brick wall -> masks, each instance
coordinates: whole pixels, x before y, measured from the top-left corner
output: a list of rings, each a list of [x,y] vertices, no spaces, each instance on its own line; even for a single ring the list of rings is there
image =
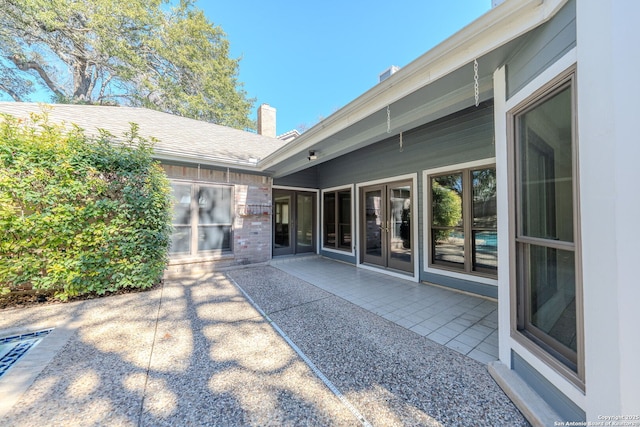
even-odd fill
[[[175,180],[227,185],[232,185],[234,189],[234,212],[231,252],[187,257],[171,257],[165,277],[171,277],[205,274],[214,270],[233,266],[265,262],[271,259],[272,237],[271,204],[271,181],[269,177],[242,172],[198,167],[163,164],[164,169],[170,179]]]

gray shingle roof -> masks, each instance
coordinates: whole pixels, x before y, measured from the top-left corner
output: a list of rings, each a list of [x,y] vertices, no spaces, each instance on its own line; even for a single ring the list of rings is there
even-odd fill
[[[154,146],[155,154],[160,158],[248,167],[255,166],[258,161],[282,146],[284,142],[277,139],[218,125],[142,108],[115,106],[48,104],[51,108],[48,114],[51,122],[64,123],[70,127],[74,124],[82,128],[89,135],[98,135],[98,129],[106,129],[118,139],[124,140],[123,133],[129,131],[131,122],[138,124],[140,135],[147,138],[154,137],[159,140]],[[44,104],[32,103],[0,102],[0,113],[6,113],[19,118],[27,117],[32,112],[41,113]]]

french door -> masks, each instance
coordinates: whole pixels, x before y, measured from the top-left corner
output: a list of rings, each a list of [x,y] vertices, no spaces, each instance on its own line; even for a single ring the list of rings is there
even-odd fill
[[[273,195],[274,210],[273,215],[273,256],[290,255],[315,251],[315,193],[275,189]]]
[[[412,226],[412,181],[401,181],[365,187],[361,189],[361,236],[362,234],[360,255],[360,262],[403,271],[413,272]]]

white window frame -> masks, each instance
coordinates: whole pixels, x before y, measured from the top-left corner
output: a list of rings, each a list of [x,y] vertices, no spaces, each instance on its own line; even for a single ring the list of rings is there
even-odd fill
[[[355,198],[356,232],[356,266],[363,269],[373,271],[394,277],[419,282],[419,258],[420,256],[419,245],[415,245],[414,264],[414,268],[410,275],[396,272],[390,269],[386,269],[375,266],[370,266],[360,262],[360,239],[362,239],[361,226],[361,206],[360,198],[361,188],[381,184],[391,183],[398,181],[411,180],[413,187],[412,202],[414,206],[413,211],[418,207],[417,194],[417,189],[418,173],[402,175],[357,183],[355,187]],[[414,243],[418,241],[418,222],[413,228],[413,233],[411,238]]]
[[[341,186],[333,187],[321,190],[320,201],[321,208],[319,225],[320,233],[321,233],[320,240],[321,243],[320,250],[338,254],[355,256],[356,238],[354,214],[355,205],[354,194],[354,185],[347,185],[345,186]],[[350,221],[352,240],[350,250],[333,248],[325,246],[324,237],[324,218],[325,210],[324,197],[325,193],[334,193],[349,190],[351,194],[350,213]]]
[[[511,368],[511,351],[515,351],[533,368],[547,379],[565,395],[583,409],[586,405],[584,385],[570,380],[540,356],[541,349],[535,350],[532,345],[523,345],[520,340],[513,338],[512,330],[517,327],[514,307],[517,303],[515,289],[512,285],[516,272],[511,267],[511,260],[515,258],[515,246],[510,240],[514,232],[513,224],[508,220],[513,203],[510,198],[514,191],[508,186],[512,172],[508,152],[511,142],[507,131],[510,125],[507,118],[507,113],[571,67],[577,65],[577,48],[573,48],[536,77],[518,92],[507,99],[506,80],[506,70],[503,66],[494,72],[494,95],[496,158],[498,189],[498,230],[499,250],[498,259],[500,274],[499,278],[498,297],[503,303],[499,305],[499,358],[507,367]],[[580,322],[583,322],[583,314],[579,313]],[[580,271],[582,266],[576,266]]]
[[[425,170],[422,173],[423,203],[423,258],[424,272],[434,274],[485,284],[496,286],[498,285],[498,279],[479,274],[454,271],[445,267],[437,267],[430,265],[431,250],[430,239],[430,232],[431,228],[430,219],[431,198],[429,180],[432,175],[440,175],[465,169],[479,169],[491,167],[496,167],[496,157],[479,160]],[[500,242],[498,242],[498,249],[500,246]]]
[[[318,220],[319,216],[321,213],[321,203],[317,201],[320,196],[320,190],[311,188],[303,187],[299,187],[280,185],[272,185],[272,196],[273,194],[273,190],[284,190],[297,192],[301,192],[314,193],[316,199],[314,216],[315,214],[315,228],[314,226],[316,236],[314,244],[315,244],[315,250],[311,253],[319,254],[321,249],[321,224],[320,226],[321,221]],[[273,240],[271,245],[273,248]],[[271,238],[273,239],[273,235]]]

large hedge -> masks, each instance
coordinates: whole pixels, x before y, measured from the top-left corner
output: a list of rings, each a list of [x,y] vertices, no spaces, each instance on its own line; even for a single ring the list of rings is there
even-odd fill
[[[99,138],[89,138],[78,128],[69,131],[48,121],[45,112],[23,121],[3,114],[0,121],[0,293],[24,289],[50,289],[61,299],[91,292],[100,294],[126,287],[149,288],[160,279],[166,266],[171,229],[171,204],[169,183],[159,165],[151,158],[151,143],[138,135],[135,124],[126,135],[127,142],[116,144],[112,135],[104,131]]]
[[[444,186],[437,182],[432,182],[432,203],[433,209],[432,213],[433,217],[432,220],[434,226],[447,227],[452,227],[459,223],[462,216],[462,200],[460,195],[453,190]],[[453,229],[439,229],[435,231],[435,237],[436,241],[443,241],[450,237]]]

